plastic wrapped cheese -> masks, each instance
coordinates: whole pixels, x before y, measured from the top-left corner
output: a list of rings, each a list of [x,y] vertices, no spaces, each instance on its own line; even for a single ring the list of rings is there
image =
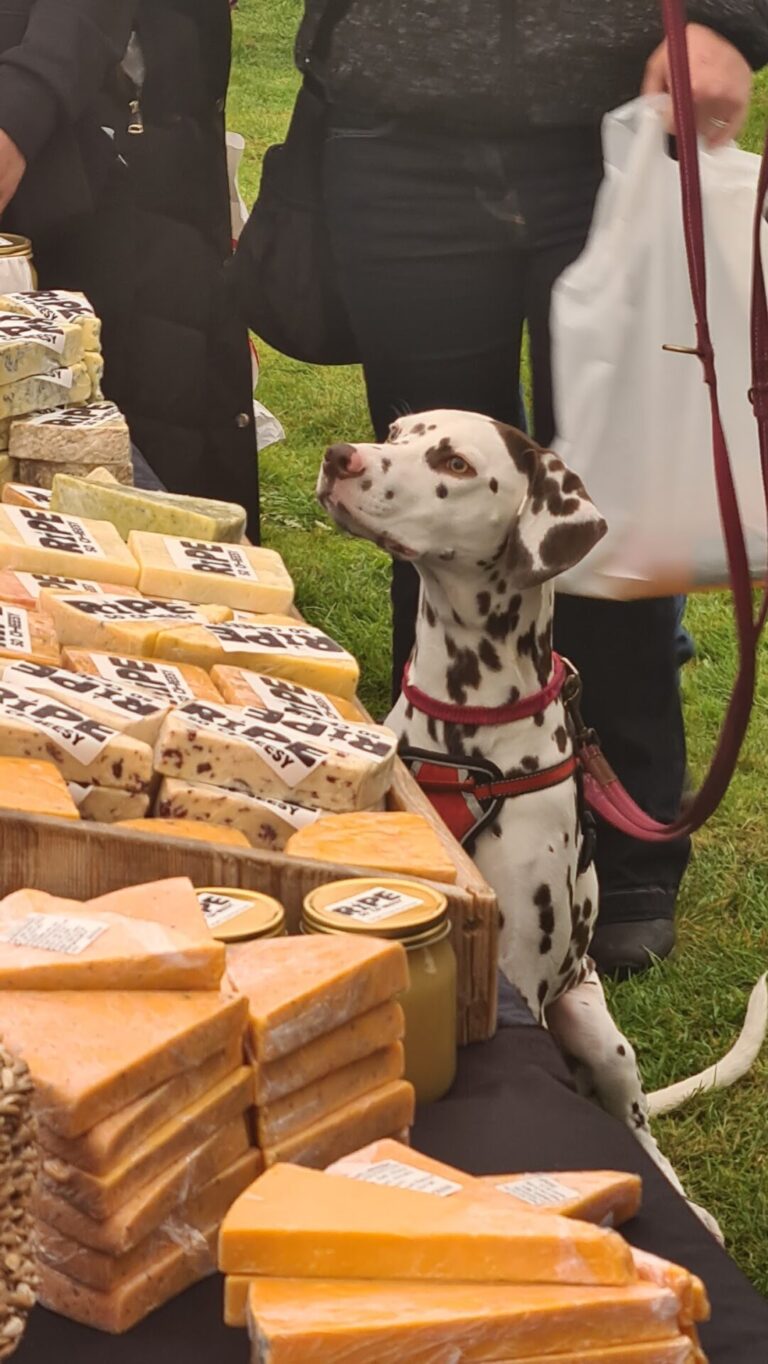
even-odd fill
[[[138,577],[138,566],[111,525],[102,521],[86,521],[48,511],[2,505],[0,509],[0,567],[20,571],[59,574],[134,587]]]
[[[301,1089],[269,1104],[259,1106],[257,1114],[257,1129],[260,1147],[267,1149],[293,1136],[305,1134],[306,1129],[379,1087],[402,1078],[404,1071],[404,1052],[402,1044],[398,1042],[335,1070],[321,1078],[310,1082]]]
[[[247,999],[250,1016],[249,1036],[254,1056],[261,1063],[283,1057],[379,1004],[390,1000],[408,985],[407,956],[400,944],[376,939],[315,935],[232,944],[227,951],[227,974],[233,986]]]
[[[156,921],[134,919],[33,890],[19,890],[0,901],[0,990],[200,990],[211,991],[219,987],[224,969],[225,950],[208,935],[191,936]]]
[[[280,555],[267,548],[237,545],[132,530],[127,542],[140,567],[139,589],[148,595],[181,599],[196,603],[223,604],[248,613],[289,612],[293,606],[294,590],[293,583]]]
[[[301,714],[336,720],[341,719],[356,723],[366,722],[356,701],[304,687],[287,679],[254,672],[248,669],[223,665],[212,668],[211,679],[227,704],[240,706],[259,707],[269,710],[292,710]]]
[[[159,789],[155,806],[156,817],[165,820],[192,820],[208,822],[215,827],[236,829],[243,834],[251,846],[280,852],[294,832],[320,817],[320,812],[283,801],[256,798],[215,786],[164,778]]]
[[[98,597],[73,593],[58,593],[45,590],[40,595],[40,609],[51,617],[60,645],[100,651],[130,652],[141,655],[152,653],[159,633],[174,619],[181,621],[202,620],[224,620],[229,613],[228,607],[192,606],[182,602],[163,601],[130,594]]]
[[[394,1000],[389,1000],[345,1022],[275,1061],[257,1064],[255,1068],[255,1099],[257,1106],[272,1104],[287,1096],[304,1089],[315,1082],[370,1055],[381,1048],[403,1040],[405,1021],[401,1006]]]
[[[50,1128],[67,1137],[76,1137],[120,1108],[194,1065],[199,1064],[244,1033],[249,1005],[242,997],[224,997],[217,992],[141,991],[5,991],[0,992],[0,1034],[11,1051],[24,1057],[35,1081],[37,1113]]]
[[[302,1130],[276,1140],[263,1148],[264,1163],[269,1167],[284,1163],[320,1170],[363,1144],[392,1132],[410,1128],[414,1120],[415,1096],[413,1086],[404,1081],[391,1081],[346,1103]]]
[[[307,688],[338,695],[348,700],[353,700],[359,681],[359,666],[353,657],[339,644],[321,631],[305,625],[290,617],[265,615],[256,623],[236,621],[213,628],[179,626],[165,631],[159,641],[158,653],[167,658],[197,665],[209,670],[218,665],[236,666],[287,679]]]
[[[39,1179],[42,1188],[50,1194],[65,1200],[75,1208],[98,1220],[106,1219],[116,1212],[149,1182],[179,1159],[189,1154],[204,1141],[215,1135],[249,1108],[252,1100],[252,1082],[249,1067],[241,1067],[184,1109],[169,1114],[167,1121],[128,1153],[122,1161],[100,1174],[85,1171],[56,1157],[42,1154]]]

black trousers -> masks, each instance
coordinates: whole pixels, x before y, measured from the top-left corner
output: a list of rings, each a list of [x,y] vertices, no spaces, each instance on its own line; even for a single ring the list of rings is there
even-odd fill
[[[552,285],[583,248],[602,174],[600,143],[595,130],[554,130],[503,141],[463,140],[335,109],[325,151],[326,203],[339,279],[363,358],[371,416],[379,440],[399,413],[437,408],[473,409],[515,425],[519,416],[518,377],[526,324],[532,365],[534,435],[547,446],[555,433],[551,380],[549,314]],[[685,744],[675,656],[676,607],[672,598],[622,604],[560,596],[556,612],[555,645],[582,670],[585,718],[598,729],[607,755],[635,799],[654,817],[670,821],[678,811],[685,770]],[[598,851],[602,922],[673,916],[677,889],[689,856],[689,844],[642,845],[602,826]],[[413,642],[419,580],[410,565],[395,564],[393,578],[393,679],[395,695]]]

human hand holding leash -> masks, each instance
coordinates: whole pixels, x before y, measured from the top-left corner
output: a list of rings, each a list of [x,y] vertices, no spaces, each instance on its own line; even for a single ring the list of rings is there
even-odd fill
[[[752,87],[752,71],[747,61],[733,45],[714,31],[698,24],[691,24],[686,28],[693,94],[699,132],[711,147],[723,146],[738,135],[747,116]],[[643,94],[671,93],[668,48],[665,40],[656,50],[647,64],[642,90]]]
[[[26,160],[18,148],[5,131],[0,129],[0,213],[3,212],[13,198],[26,171]]]

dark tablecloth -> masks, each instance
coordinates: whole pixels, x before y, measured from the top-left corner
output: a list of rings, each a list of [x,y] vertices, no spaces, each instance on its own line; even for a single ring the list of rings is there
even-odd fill
[[[624,1232],[634,1244],[685,1264],[705,1280],[713,1302],[713,1321],[701,1332],[712,1364],[763,1364],[768,1358],[768,1306],[644,1155],[631,1133],[572,1092],[567,1073],[548,1036],[535,1027],[515,1027],[501,1030],[491,1043],[462,1050],[457,1083],[447,1099],[421,1111],[414,1133],[414,1145],[440,1159],[479,1174],[519,1171],[613,1168],[635,1171],[644,1177],[644,1211]],[[223,1327],[221,1279],[212,1278],[185,1293],[123,1337],[110,1338],[37,1309],[13,1364],[175,1364],[248,1364],[248,1346],[244,1333]]]

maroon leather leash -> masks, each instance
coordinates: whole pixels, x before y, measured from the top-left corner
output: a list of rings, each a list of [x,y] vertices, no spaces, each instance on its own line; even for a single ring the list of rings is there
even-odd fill
[[[755,691],[757,643],[768,613],[768,588],[755,615],[746,546],[719,405],[715,361],[708,320],[705,250],[697,138],[686,38],[687,15],[684,0],[661,0],[668,46],[676,126],[687,259],[696,323],[696,344],[692,351],[701,361],[711,401],[714,468],[721,520],[728,557],[739,658],[738,670],[710,769],[700,789],[684,813],[671,824],[662,824],[644,813],[624,790],[600,750],[596,736],[582,725],[578,710],[578,679],[573,677],[563,692],[577,731],[577,746],[584,775],[584,795],[592,810],[617,829],[643,841],[666,842],[695,831],[710,817],[723,798],[735,768],[749,721]],[[752,382],[750,396],[758,426],[762,472],[768,513],[768,306],[761,252],[761,229],[768,186],[768,138],[760,174],[754,229],[754,260],[751,316]]]

